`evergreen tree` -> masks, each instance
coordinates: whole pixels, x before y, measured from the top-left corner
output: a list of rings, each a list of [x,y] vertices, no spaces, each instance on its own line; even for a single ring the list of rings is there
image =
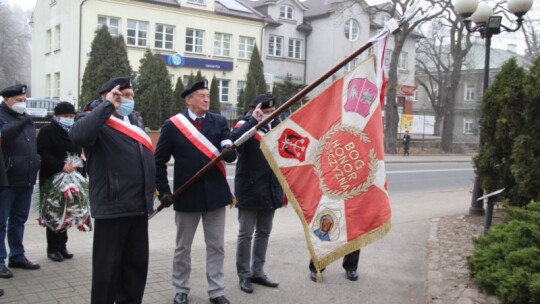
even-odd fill
[[[81,92],[79,98],[81,106],[100,97],[98,92],[101,85],[111,78],[115,69],[115,56],[111,56],[111,47],[116,44],[109,32],[106,26],[103,26],[97,30],[91,45],[91,55],[88,61],[83,75]]]
[[[272,88],[272,96],[274,96],[275,100],[275,104],[276,110],[282,103],[287,101],[282,101],[280,91],[276,83],[275,82]]]
[[[199,82],[204,80],[205,79],[202,75],[201,71],[199,70],[198,70],[196,75],[195,78],[195,82]]]
[[[188,78],[188,83],[187,87],[188,87],[195,83],[196,82],[195,78],[196,79],[193,73],[194,72],[191,72],[189,77]]]
[[[513,193],[513,204],[521,206],[527,204],[531,201],[535,201],[540,202],[540,121],[540,93],[538,89],[540,86],[540,57],[537,57],[527,76],[524,86],[524,92],[525,96],[521,115],[523,128],[521,134],[515,138],[512,150],[512,160],[511,171],[516,183]]]
[[[476,171],[479,177],[484,191],[491,192],[503,188],[507,188],[502,194],[502,198],[509,198],[511,203],[516,194],[516,181],[511,172],[512,161],[512,149],[514,141],[522,132],[524,128],[522,112],[525,106],[525,97],[523,91],[525,76],[525,70],[518,66],[515,59],[511,59],[503,65],[495,80],[489,87],[482,99],[481,109],[483,116],[480,127],[481,136],[483,144],[475,160]]]
[[[147,127],[153,130],[157,130],[170,113],[165,113],[164,109],[169,109],[172,98],[172,86],[167,69],[159,54],[153,54],[148,48],[144,56],[140,61],[139,74],[138,72],[137,86],[135,90],[135,97],[137,101],[136,108],[142,115],[145,120]]]
[[[118,35],[120,36],[113,38],[114,42],[114,49],[110,51],[112,56],[114,69],[111,77],[128,76],[132,76],[133,72],[129,62],[127,52],[127,48],[122,35]]]
[[[283,83],[275,83],[275,90],[281,99],[281,104],[286,102],[295,95],[307,85],[303,84],[298,84],[293,82],[291,75],[288,74],[286,78],[284,79]],[[304,102],[307,102],[307,98],[305,97],[301,100],[296,102],[288,108],[284,116],[286,117],[296,110],[301,107]]]
[[[221,113],[221,107],[219,97],[219,90],[217,81],[215,75],[214,75],[211,82],[210,89],[210,107],[209,111],[215,113]]]
[[[185,101],[184,99],[181,95],[185,89],[183,83],[181,75],[177,80],[172,99],[170,113],[169,117],[181,112],[183,112],[186,107]]]
[[[263,93],[267,92],[266,82],[264,76],[264,67],[256,44],[253,49],[250,61],[246,84],[243,94],[243,103],[241,106],[239,103],[238,107],[244,111],[248,110],[251,102],[255,97]]]

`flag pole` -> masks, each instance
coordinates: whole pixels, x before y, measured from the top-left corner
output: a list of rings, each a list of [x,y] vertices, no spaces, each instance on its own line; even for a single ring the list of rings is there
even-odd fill
[[[349,55],[325,73],[310,84],[301,90],[278,108],[266,118],[253,127],[234,142],[229,149],[235,149],[254,135],[259,130],[271,122],[276,117],[289,108],[319,85],[338,71],[348,63],[372,46],[375,41],[384,36],[399,30],[400,26],[412,18],[417,11],[416,7],[411,7],[399,21],[392,19],[387,21],[384,28],[376,35],[368,40],[366,43],[357,50]],[[197,180],[220,161],[223,159],[223,153],[220,153],[217,157],[213,159],[171,194],[171,199],[174,201],[188,188]],[[153,213],[149,215],[149,219],[153,218],[155,215],[165,208],[164,204],[160,204]]]

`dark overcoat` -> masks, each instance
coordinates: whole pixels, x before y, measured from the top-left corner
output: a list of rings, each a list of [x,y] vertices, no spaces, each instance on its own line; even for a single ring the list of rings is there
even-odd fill
[[[239,155],[236,167],[235,184],[235,194],[237,201],[236,207],[240,208],[263,209],[276,209],[283,206],[284,193],[275,175],[272,171],[260,148],[260,141],[254,136],[237,148]],[[232,138],[234,141],[253,127],[257,125],[258,121],[253,116],[246,116],[239,127],[235,128],[232,133]],[[270,126],[274,127],[279,123],[279,119],[274,119]]]
[[[169,118],[162,127],[160,136],[155,153],[157,177],[156,186],[161,195],[172,193],[171,192],[167,176],[167,163],[172,156],[174,160],[174,178],[173,185],[175,190],[193,176],[211,160],[207,157],[176,127]],[[174,203],[174,210],[184,212],[204,212],[214,210],[232,203],[232,194],[226,178],[217,166],[214,166],[195,182],[185,191],[180,196]],[[231,140],[231,134],[225,117],[218,114],[207,112],[201,132],[218,150],[222,149],[221,145],[222,141]],[[190,120],[187,109],[183,115]]]

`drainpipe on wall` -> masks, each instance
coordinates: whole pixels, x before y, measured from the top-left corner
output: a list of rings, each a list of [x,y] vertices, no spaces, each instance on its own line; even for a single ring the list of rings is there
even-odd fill
[[[79,20],[79,40],[78,61],[78,66],[77,71],[78,69],[77,83],[78,87],[77,88],[77,102],[76,109],[78,109],[80,95],[81,85],[81,61],[82,41],[82,12],[83,4],[88,0],[83,0],[80,5]]]

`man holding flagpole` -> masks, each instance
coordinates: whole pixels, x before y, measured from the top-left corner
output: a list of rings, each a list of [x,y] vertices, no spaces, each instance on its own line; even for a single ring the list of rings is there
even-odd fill
[[[91,304],[141,303],[146,285],[149,257],[148,217],[153,211],[155,184],[155,164],[151,140],[144,130],[142,119],[137,112],[133,112],[135,101],[130,77],[116,77],[104,83],[100,89],[101,99],[91,102],[69,131],[69,135],[74,144],[83,147],[88,169],[91,215],[95,218],[93,250]]]
[[[206,275],[208,282],[208,293],[211,303],[220,304],[230,303],[224,295],[225,281],[223,268],[224,254],[225,206],[232,204],[232,195],[226,179],[224,163],[220,162],[192,184],[173,202],[167,174],[167,163],[172,156],[174,160],[174,188],[177,189],[189,180],[202,168],[221,153],[225,162],[233,162],[236,158],[236,151],[227,148],[232,144],[230,130],[225,117],[209,112],[210,100],[207,80],[203,80],[188,87],[182,94],[187,106],[186,110],[166,120],[162,128],[155,155],[157,172],[157,186],[162,204],[170,205],[174,202],[175,218],[177,229],[176,245],[173,264],[172,280],[176,290],[174,304],[188,304],[188,297],[191,287],[190,281],[191,267],[191,248],[198,223],[202,220],[207,252]]]

